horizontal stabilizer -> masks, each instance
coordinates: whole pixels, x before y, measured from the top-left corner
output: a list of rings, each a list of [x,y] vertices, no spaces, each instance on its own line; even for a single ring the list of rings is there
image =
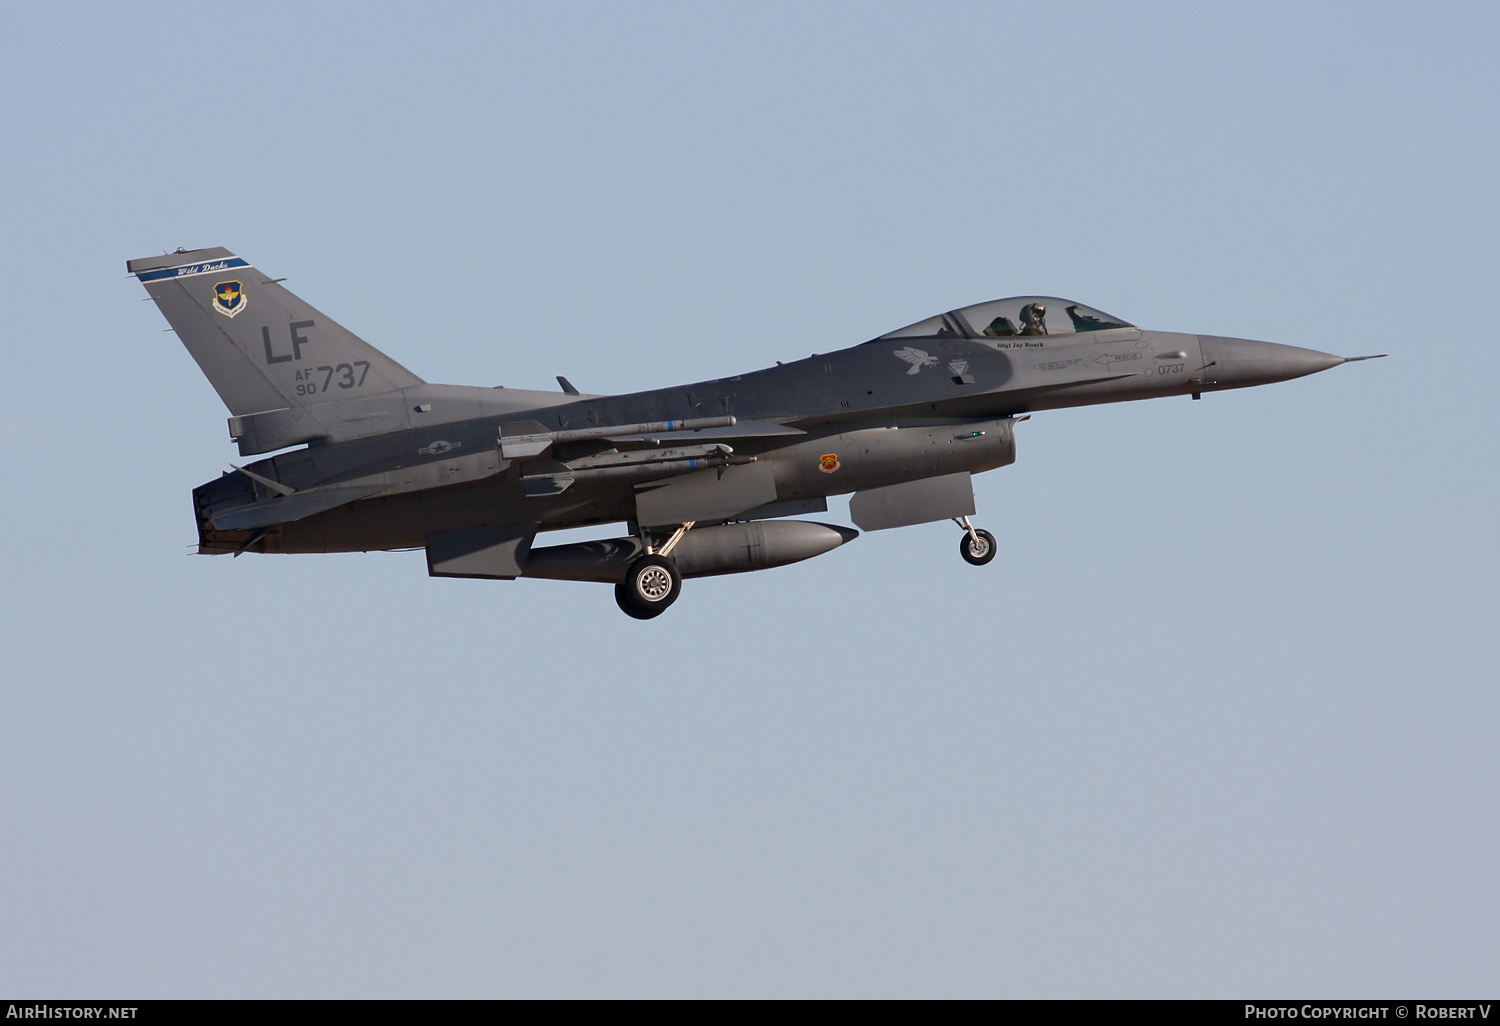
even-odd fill
[[[299,491],[294,494],[214,512],[210,517],[215,530],[248,530],[292,522],[357,500],[389,487],[384,484],[365,484],[356,486],[337,486],[309,491]]]
[[[539,525],[535,523],[483,525],[435,533],[428,536],[426,550],[430,576],[510,580],[520,576]]]

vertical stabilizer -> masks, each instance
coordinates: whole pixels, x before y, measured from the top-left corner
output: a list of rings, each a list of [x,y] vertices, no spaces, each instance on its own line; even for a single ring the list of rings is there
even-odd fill
[[[421,379],[288,291],[268,276],[224,248],[211,248],[127,261],[127,270],[140,280],[232,414],[238,417],[282,409],[301,419],[320,420],[320,404],[363,398],[423,383]]]

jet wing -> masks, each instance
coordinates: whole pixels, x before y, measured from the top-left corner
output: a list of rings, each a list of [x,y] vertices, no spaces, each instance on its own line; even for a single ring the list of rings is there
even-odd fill
[[[527,459],[545,455],[554,444],[598,440],[652,442],[665,438],[682,438],[681,432],[692,432],[695,437],[723,439],[806,434],[802,430],[766,421],[739,421],[735,416],[727,416],[600,426],[552,431],[535,421],[521,421],[501,425],[498,443],[504,459]]]
[[[383,483],[338,486],[299,492],[284,496],[216,511],[210,514],[210,520],[216,530],[242,530],[262,528],[295,521],[360,499],[385,489],[389,486]]]
[[[697,430],[693,432],[693,440],[715,440],[806,435],[804,430],[770,421],[758,420],[737,420],[731,425]],[[611,441],[638,441],[653,442],[665,440],[675,440],[681,436],[647,432],[628,434],[612,434],[605,436]]]

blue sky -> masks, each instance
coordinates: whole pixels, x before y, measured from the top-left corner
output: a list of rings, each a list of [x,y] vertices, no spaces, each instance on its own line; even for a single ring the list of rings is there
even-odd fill
[[[1016,996],[1474,995],[1497,984],[1496,501],[1493,418],[1497,14],[1491,4],[870,4],[15,6],[0,14],[4,307],[8,314],[0,606],[0,990],[55,996],[963,995]],[[691,581],[671,613],[645,624],[620,616],[606,587],[428,579],[420,553],[197,558],[189,492],[235,459],[221,405],[123,263],[167,249],[226,245],[430,381],[619,392],[729,374],[855,343],[942,309],[1026,292],[1068,296],[1146,326],[1391,356],[1264,389],[1040,414],[1018,429],[1019,462],[975,480],[980,522],[1000,538],[1000,558],[980,571],[959,561],[951,524],[872,534],[817,560],[761,574]]]

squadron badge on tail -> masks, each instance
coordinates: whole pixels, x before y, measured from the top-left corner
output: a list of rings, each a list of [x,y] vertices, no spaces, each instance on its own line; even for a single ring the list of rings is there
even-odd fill
[[[244,309],[246,304],[241,281],[227,281],[215,284],[214,289],[213,308],[222,315],[233,318]]]

